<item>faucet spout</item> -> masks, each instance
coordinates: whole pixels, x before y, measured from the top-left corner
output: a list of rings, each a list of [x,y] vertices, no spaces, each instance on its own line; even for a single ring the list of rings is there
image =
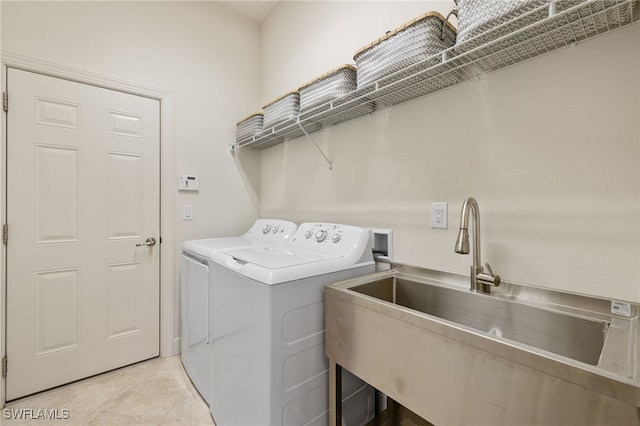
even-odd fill
[[[490,293],[490,285],[498,286],[500,283],[500,277],[493,274],[488,264],[487,265],[488,272],[485,272],[481,262],[480,223],[480,219],[479,208],[477,202],[474,198],[470,197],[464,201],[461,212],[460,223],[460,227],[455,246],[455,252],[461,254],[470,254],[469,233],[469,219],[472,214],[473,218],[473,261],[470,273],[470,287],[471,291]]]
[[[455,252],[461,254],[469,254],[469,238],[468,229],[460,228],[456,242],[455,248]]]
[[[456,244],[455,251],[460,254],[470,254],[469,237],[469,220],[471,215],[473,215],[473,266],[482,269],[481,265],[480,224],[480,217],[479,208],[477,202],[474,198],[470,197],[464,201],[461,212],[460,223],[460,228]]]

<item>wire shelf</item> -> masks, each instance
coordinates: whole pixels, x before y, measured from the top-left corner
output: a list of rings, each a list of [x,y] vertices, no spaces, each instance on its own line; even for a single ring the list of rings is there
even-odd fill
[[[634,15],[634,9],[639,0],[588,0],[575,5],[576,0],[557,0],[458,44],[444,51],[377,81],[359,88],[340,99],[322,104],[272,128],[265,129],[259,137],[250,137],[229,146],[232,151],[245,148],[264,149],[290,139],[314,132],[324,127],[367,115],[379,109],[415,99],[491,72],[505,68],[570,45],[589,39],[638,21],[638,10]],[[531,23],[531,16],[540,16],[542,11],[546,17]],[[433,66],[434,58],[439,61]]]

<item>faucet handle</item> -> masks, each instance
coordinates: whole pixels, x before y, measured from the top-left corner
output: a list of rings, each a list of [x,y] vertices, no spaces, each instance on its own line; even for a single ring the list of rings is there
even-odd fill
[[[494,276],[493,272],[488,262],[484,264],[486,265],[485,266],[488,271],[489,275]]]
[[[485,262],[485,266],[489,272],[487,273],[481,272],[476,275],[476,280],[483,284],[487,284],[495,286],[499,286],[501,282],[501,279],[499,275],[494,275],[492,270],[489,264]]]

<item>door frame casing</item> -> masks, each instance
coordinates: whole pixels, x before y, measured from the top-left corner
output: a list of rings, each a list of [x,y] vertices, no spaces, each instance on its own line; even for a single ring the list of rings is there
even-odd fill
[[[175,355],[174,333],[174,245],[175,241],[174,228],[174,213],[175,195],[172,184],[175,166],[172,161],[174,157],[173,122],[173,93],[170,91],[127,81],[48,62],[0,50],[0,59],[2,66],[2,93],[7,92],[7,68],[13,68],[109,89],[158,100],[160,105],[160,233],[162,242],[160,256],[160,357],[166,357]],[[6,287],[7,254],[4,245],[0,244],[0,358],[6,357]],[[0,206],[1,225],[7,221],[7,208],[6,204],[7,184],[6,168],[7,156],[7,113],[2,115],[2,145],[0,151],[0,185],[1,189]],[[0,374],[0,409],[4,407],[6,384]]]

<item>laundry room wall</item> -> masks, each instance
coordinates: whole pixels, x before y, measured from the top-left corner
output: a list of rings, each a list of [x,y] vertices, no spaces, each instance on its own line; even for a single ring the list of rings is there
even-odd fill
[[[261,151],[260,169],[261,216],[286,216],[295,221],[327,221],[393,229],[395,261],[468,275],[472,257],[454,254],[461,206],[466,196],[477,198],[481,215],[482,256],[504,280],[640,303],[640,23],[439,92],[310,134],[332,160],[332,171],[313,145],[301,137]],[[285,2],[262,26],[262,101],[270,99],[352,59],[353,52],[419,14],[434,9],[445,12],[453,2]],[[431,202],[448,202],[448,230],[430,228]]]
[[[188,239],[242,234],[257,218],[257,212],[228,148],[235,135],[235,123],[239,117],[251,111],[259,101],[260,39],[259,25],[242,18],[214,2],[110,2],[42,2],[2,1],[2,50],[47,62],[130,82],[171,91],[173,100],[172,125],[174,133],[166,136],[173,140],[175,151],[165,163],[173,164],[176,174],[194,174],[200,176],[200,191],[196,193],[177,192],[177,175],[172,183],[175,194],[175,210],[161,214],[174,216],[175,286],[175,336],[179,337],[179,254],[182,241]],[[182,221],[182,204],[193,204],[193,221]]]

